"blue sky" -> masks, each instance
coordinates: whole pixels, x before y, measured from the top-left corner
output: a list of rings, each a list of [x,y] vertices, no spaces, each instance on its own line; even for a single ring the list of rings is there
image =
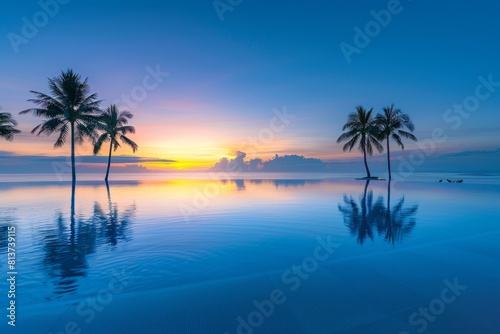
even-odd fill
[[[437,157],[462,152],[463,164],[478,151],[496,151],[499,147],[500,84],[465,118],[461,115],[462,123],[443,118],[447,110],[476,94],[480,76],[500,83],[500,49],[497,42],[500,6],[496,1],[452,1],[406,0],[397,5],[392,1],[281,1],[243,0],[220,18],[212,1],[101,1],[61,0],[58,10],[27,42],[12,47],[12,33],[22,37],[23,17],[31,22],[43,8],[38,1],[11,2],[0,14],[1,23],[0,104],[3,110],[14,114],[31,106],[29,90],[47,91],[47,77],[57,76],[61,70],[72,68],[89,79],[92,90],[109,104],[141,85],[149,67],[170,73],[143,100],[128,107],[135,115],[136,139],[140,147],[138,156],[186,162],[178,168],[210,165],[222,156],[232,156],[242,141],[257,134],[268,125],[275,109],[286,109],[296,117],[282,132],[275,133],[272,141],[258,144],[257,154],[264,159],[277,154],[301,154],[329,161],[360,159],[358,152],[344,153],[336,142],[347,114],[360,104],[378,111],[384,106],[393,103],[411,116],[416,126],[416,136],[423,140],[431,138],[434,130],[440,127],[448,138],[439,144],[424,168],[431,169]],[[66,155],[70,146],[53,151],[54,138],[34,138],[28,131],[40,121],[33,116],[16,116],[23,133],[12,143],[0,142],[0,151],[21,155]],[[381,28],[348,64],[339,45],[344,42],[355,46],[355,26],[364,31],[367,23],[374,20],[372,11],[378,12],[392,6],[399,9],[387,26]],[[490,164],[489,155],[478,155],[485,167]],[[408,142],[406,155],[419,148]],[[81,148],[81,154],[91,154],[88,145]],[[131,154],[126,149],[117,154]]]

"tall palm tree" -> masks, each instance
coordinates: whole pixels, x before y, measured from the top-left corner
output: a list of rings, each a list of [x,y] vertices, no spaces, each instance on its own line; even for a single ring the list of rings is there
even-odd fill
[[[395,109],[393,104],[389,107],[383,108],[383,114],[377,114],[375,119],[380,131],[380,140],[386,140],[387,156],[389,179],[391,180],[390,147],[389,143],[391,138],[404,150],[404,145],[402,141],[402,137],[416,141],[418,141],[416,137],[411,133],[414,131],[415,127],[409,116],[401,111],[400,109]],[[403,129],[407,129],[411,132],[406,131]]]
[[[0,112],[0,138],[3,138],[9,141],[12,141],[14,137],[14,134],[17,134],[21,132],[20,130],[16,128],[17,124],[17,123],[12,117],[10,113],[6,113]]]
[[[337,139],[337,143],[348,141],[343,147],[343,151],[351,151],[358,143],[358,148],[363,154],[365,166],[368,178],[372,177],[367,163],[367,154],[371,156],[373,155],[373,146],[380,152],[384,151],[383,148],[379,141],[379,130],[375,121],[372,117],[373,108],[367,111],[363,106],[357,106],[356,111],[348,115],[348,119],[342,130],[346,131]]]
[[[50,95],[35,91],[31,91],[36,97],[27,101],[37,104],[37,108],[33,108],[22,111],[20,114],[24,114],[31,113],[36,116],[46,119],[45,121],[34,128],[31,133],[50,135],[57,132],[59,135],[54,145],[54,148],[62,147],[67,141],[69,133],[71,144],[72,180],[74,185],[76,181],[75,156],[75,144],[83,144],[85,137],[95,141],[95,128],[97,121],[97,113],[100,101],[97,100],[97,94],[89,94],[89,90],[88,79],[81,81],[81,76],[69,68],[67,71],[63,71],[59,77],[49,78],[49,83]]]
[[[131,133],[135,133],[135,127],[127,125],[129,119],[133,119],[133,115],[128,111],[119,111],[116,105],[111,105],[99,116],[99,129],[103,131],[97,140],[94,146],[94,154],[98,154],[102,147],[103,143],[110,142],[107,170],[106,173],[105,180],[107,183],[110,169],[112,150],[116,151],[120,145],[119,140],[123,143],[131,147],[134,153],[135,153],[139,146],[125,135]]]

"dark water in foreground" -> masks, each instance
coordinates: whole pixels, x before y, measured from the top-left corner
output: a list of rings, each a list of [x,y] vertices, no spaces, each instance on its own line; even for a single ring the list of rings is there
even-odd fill
[[[458,184],[427,182],[400,182],[388,189],[386,182],[337,180],[253,180],[228,181],[176,180],[123,181],[111,183],[109,189],[100,182],[83,182],[78,185],[72,211],[71,188],[67,183],[38,183],[16,182],[0,184],[0,276],[0,302],[3,310],[1,332],[30,333],[346,333],[500,333],[500,209],[500,182],[473,182]],[[8,231],[15,227],[16,328],[8,326],[9,289],[8,279]]]

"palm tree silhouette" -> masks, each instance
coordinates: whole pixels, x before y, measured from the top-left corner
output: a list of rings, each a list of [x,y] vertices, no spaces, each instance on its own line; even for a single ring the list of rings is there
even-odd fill
[[[54,145],[54,148],[62,147],[67,141],[69,133],[71,145],[72,181],[76,183],[75,154],[75,143],[79,144],[83,143],[85,138],[89,138],[93,143],[95,140],[95,127],[97,123],[97,113],[100,101],[96,100],[98,94],[89,94],[89,90],[88,79],[81,81],[81,76],[69,69],[65,72],[63,71],[59,77],[49,78],[49,83],[50,95],[35,91],[31,91],[36,97],[27,101],[33,102],[38,108],[33,108],[22,111],[20,114],[24,114],[31,113],[36,116],[47,119],[45,121],[34,128],[31,133],[39,135],[43,133],[50,135],[57,132],[59,135]]]
[[[3,138],[9,141],[13,140],[15,134],[21,133],[20,129],[16,129],[17,123],[12,117],[11,113],[6,113],[0,112],[0,138]]]
[[[380,152],[384,151],[383,148],[379,141],[379,136],[377,124],[372,116],[373,108],[367,111],[363,106],[356,107],[356,111],[348,115],[348,119],[342,130],[346,131],[337,139],[337,143],[348,141],[343,147],[343,152],[350,151],[358,144],[358,148],[363,154],[365,166],[368,178],[372,177],[367,163],[367,154],[371,156],[373,155],[373,146]]]
[[[389,144],[391,137],[404,151],[404,145],[402,142],[402,137],[415,141],[419,141],[411,132],[413,132],[415,128],[409,116],[401,111],[400,109],[394,109],[394,103],[391,106],[383,108],[383,114],[377,114],[375,120],[379,128],[381,140],[386,140],[387,150],[387,156],[389,179],[390,181],[391,179],[390,149]],[[410,132],[403,130],[403,129],[407,128]]]
[[[103,132],[96,141],[93,151],[94,155],[98,154],[102,147],[103,143],[110,142],[107,170],[106,173],[105,180],[107,183],[110,169],[112,150],[116,151],[121,146],[118,140],[131,147],[134,153],[135,153],[138,148],[137,144],[126,136],[127,133],[135,133],[135,128],[132,126],[128,126],[128,120],[133,118],[133,115],[128,111],[119,111],[115,105],[110,105],[99,117],[99,124],[98,126]]]

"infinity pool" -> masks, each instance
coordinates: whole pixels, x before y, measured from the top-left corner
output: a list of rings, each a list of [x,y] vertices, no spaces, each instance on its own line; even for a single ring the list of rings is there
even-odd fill
[[[108,188],[103,182],[85,181],[78,184],[73,199],[71,185],[60,182],[20,182],[0,183],[0,231],[2,318],[1,333],[201,333],[205,334],[294,333],[500,333],[500,182],[465,182],[461,184],[443,183],[421,180],[388,185],[386,181],[308,180],[282,178],[241,180],[152,180],[111,182]],[[15,300],[15,330],[9,323],[10,302]],[[15,275],[15,297],[7,297],[13,283],[6,280]],[[8,268],[8,253],[15,252],[15,268]],[[9,236],[15,239],[15,247],[9,247]]]

